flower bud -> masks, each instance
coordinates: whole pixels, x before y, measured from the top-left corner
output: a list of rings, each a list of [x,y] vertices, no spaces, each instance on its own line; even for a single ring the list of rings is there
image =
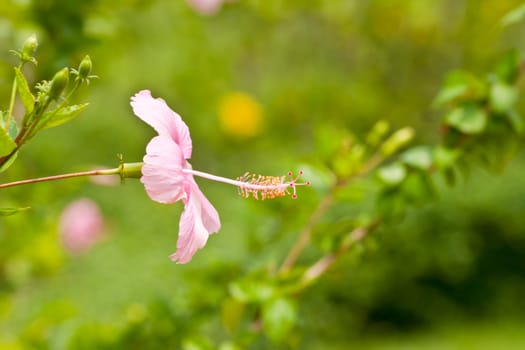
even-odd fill
[[[35,34],[34,34],[29,37],[25,41],[21,52],[20,57],[23,63],[30,62],[32,62],[36,64],[36,59],[35,61],[34,55],[38,46],[38,41]]]
[[[49,97],[52,99],[58,99],[63,91],[66,87],[68,85],[69,79],[69,72],[68,68],[63,68],[55,74],[51,82],[51,85],[49,91]]]
[[[92,69],[92,62],[89,56],[90,55],[86,55],[81,62],[78,69],[78,77],[82,80],[86,80],[88,79]]]
[[[414,130],[408,126],[397,131],[388,138],[383,144],[381,148],[381,153],[385,156],[390,156],[396,152],[407,144],[413,139],[414,135]]]

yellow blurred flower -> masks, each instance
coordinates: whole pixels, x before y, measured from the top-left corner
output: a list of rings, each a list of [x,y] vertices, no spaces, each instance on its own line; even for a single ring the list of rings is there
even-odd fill
[[[220,102],[218,107],[219,119],[222,131],[228,135],[241,139],[253,137],[261,133],[263,128],[263,113],[261,105],[253,98],[247,94],[242,92],[231,92],[223,97]]]

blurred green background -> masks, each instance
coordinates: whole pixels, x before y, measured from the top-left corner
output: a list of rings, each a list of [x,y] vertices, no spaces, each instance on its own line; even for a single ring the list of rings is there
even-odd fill
[[[164,206],[150,201],[139,181],[128,180],[123,186],[105,187],[79,179],[2,190],[1,206],[32,206],[32,210],[0,220],[0,349],[144,349],[173,348],[196,349],[235,349],[232,339],[240,336],[220,322],[229,283],[258,268],[280,263],[319,199],[323,187],[316,182],[316,166],[323,162],[319,134],[331,130],[346,130],[360,136],[381,118],[397,127],[414,126],[418,143],[433,144],[439,139],[440,114],[429,107],[448,71],[461,68],[483,75],[508,48],[524,49],[525,26],[521,23],[502,30],[500,19],[522,1],[422,0],[393,1],[323,0],[243,0],[227,2],[213,14],[201,14],[184,1],[154,0],[3,0],[0,10],[0,108],[7,109],[15,58],[8,50],[20,48],[27,36],[35,32],[39,38],[38,68],[28,67],[27,74],[35,81],[48,78],[63,65],[75,67],[85,54],[90,54],[97,78],[75,98],[91,105],[78,119],[59,128],[44,131],[22,150],[16,163],[1,177],[1,182],[116,165],[118,152],[129,162],[140,161],[154,131],[133,115],[128,98],[141,89],[149,89],[179,113],[190,127],[194,146],[192,162],[193,168],[233,178],[249,172],[278,175],[304,168],[313,188],[301,189],[298,200],[255,201],[239,198],[234,188],[199,180],[199,185],[221,215],[222,228],[187,265],[176,265],[167,258],[175,249],[181,205]],[[250,348],[351,349],[465,349],[524,348],[525,282],[525,206],[524,155],[522,150],[499,175],[476,168],[453,188],[438,183],[439,198],[409,210],[405,218],[396,225],[381,228],[298,299],[298,323],[285,342],[276,344],[264,338],[251,342]],[[107,224],[107,237],[83,255],[73,257],[63,250],[58,237],[58,216],[68,203],[82,196],[98,202]]]

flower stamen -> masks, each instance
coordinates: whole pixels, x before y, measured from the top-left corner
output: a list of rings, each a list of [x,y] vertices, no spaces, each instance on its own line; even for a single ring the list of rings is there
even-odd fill
[[[297,182],[303,174],[301,170],[294,179],[292,171],[287,173],[289,181],[286,181],[286,176],[272,176],[258,175],[247,172],[243,175],[235,179],[235,180],[206,173],[192,169],[182,169],[183,173],[189,174],[210,180],[237,186],[239,195],[245,198],[253,197],[258,200],[259,198],[263,200],[268,199],[272,199],[289,195],[294,199],[297,199],[296,186],[309,186],[311,182]]]
[[[292,172],[288,172],[289,181],[286,181],[286,176],[272,176],[258,175],[247,173],[235,179],[241,183],[238,187],[238,193],[244,198],[252,197],[258,200],[260,195],[262,200],[286,196],[291,194],[293,199],[297,199],[296,186],[310,185],[310,182],[300,183],[297,182],[303,173],[301,170],[295,179]],[[288,191],[291,187],[292,192]]]

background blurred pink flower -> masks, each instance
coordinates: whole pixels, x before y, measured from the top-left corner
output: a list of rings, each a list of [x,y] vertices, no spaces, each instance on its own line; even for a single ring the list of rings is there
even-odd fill
[[[97,204],[93,201],[87,198],[83,198],[74,201],[65,208],[60,217],[59,230],[62,243],[67,251],[74,254],[80,254],[85,252],[103,237],[104,227],[104,219]]]
[[[205,15],[211,15],[215,13],[221,8],[222,4],[227,1],[221,0],[187,0],[188,5],[194,9],[194,10],[200,14]]]
[[[114,186],[119,185],[121,181],[119,177],[117,176],[91,176],[89,179],[91,182],[97,185],[104,186]],[[93,168],[93,170],[103,170],[110,169],[107,167],[98,166]]]
[[[103,186],[115,186],[119,184],[120,184],[120,178],[117,176],[111,176],[107,175],[109,176],[91,176],[89,177],[89,181],[90,181],[96,185]],[[93,170],[102,170],[111,169],[107,167],[106,167],[98,166],[93,168]]]

